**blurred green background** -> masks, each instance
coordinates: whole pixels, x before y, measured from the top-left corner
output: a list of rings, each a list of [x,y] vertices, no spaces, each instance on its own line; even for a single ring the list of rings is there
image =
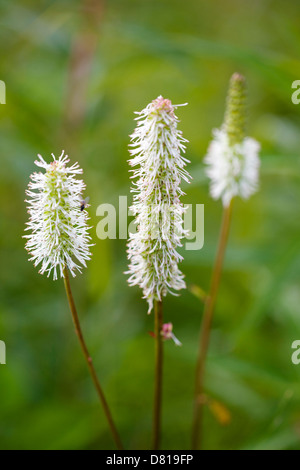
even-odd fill
[[[231,0],[221,1],[187,0],[35,1],[9,2],[2,0],[0,4],[1,42],[0,77],[7,85],[6,105],[0,105],[1,187],[0,249],[1,253],[0,290],[0,337],[7,345],[7,365],[0,365],[0,449],[114,449],[113,444],[74,333],[62,283],[39,275],[27,258],[22,237],[27,214],[23,195],[38,152],[49,160],[52,151],[58,156],[63,149],[84,168],[84,177],[91,202],[93,257],[86,270],[72,282],[84,332],[112,410],[127,448],[144,449],[149,446],[151,432],[153,377],[153,340],[147,332],[153,330],[153,315],[146,316],[147,306],[138,288],[129,288],[124,273],[127,266],[125,240],[98,240],[96,208],[101,203],[117,204],[119,195],[129,195],[128,150],[129,135],[134,129],[133,113],[161,94],[175,103],[190,103],[187,107],[177,109],[181,128],[188,141],[189,170],[194,178],[183,203],[205,203],[205,245],[201,251],[182,251],[185,259],[181,266],[188,283],[208,288],[218,235],[222,205],[210,199],[202,161],[211,137],[211,130],[222,123],[228,79],[236,70],[246,75],[249,87],[248,133],[262,143],[261,187],[259,192],[247,202],[236,200],[225,266],[215,314],[205,382],[207,394],[224,405],[232,417],[226,427],[209,410],[205,411],[204,447],[210,449],[300,449],[300,367],[291,363],[292,342],[300,338],[300,304],[299,273],[300,269],[299,204],[300,197],[299,108],[291,102],[291,83],[300,77],[300,3],[265,0]],[[199,300],[187,290],[178,298],[168,296],[165,302],[165,321],[173,321],[175,334],[184,344],[178,349],[171,341],[165,344],[163,431],[163,449],[189,449],[190,442],[195,363],[199,330],[203,308]]]

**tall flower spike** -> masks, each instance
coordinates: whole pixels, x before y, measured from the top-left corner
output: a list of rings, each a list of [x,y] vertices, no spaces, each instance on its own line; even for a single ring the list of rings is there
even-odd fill
[[[184,277],[177,264],[182,260],[182,256],[177,252],[177,247],[182,246],[181,240],[187,235],[187,231],[183,229],[183,216],[185,209],[180,201],[180,197],[184,194],[180,187],[181,179],[189,182],[190,176],[185,169],[188,160],[180,154],[185,152],[186,139],[182,138],[182,133],[177,128],[178,119],[173,112],[178,105],[172,105],[171,101],[160,96],[138,114],[138,124],[131,138],[131,148],[130,153],[133,158],[129,162],[134,169],[132,178],[137,178],[131,190],[134,194],[131,210],[136,217],[137,232],[130,235],[128,246],[129,272],[130,276],[128,280],[130,286],[137,285],[142,288],[144,296],[149,305],[148,314],[152,310],[154,299],[159,301],[168,293],[185,288]]]
[[[210,145],[204,161],[208,165],[207,174],[211,180],[210,189],[211,196],[215,199],[221,198],[224,206],[227,207],[234,196],[239,196],[245,199],[249,198],[258,189],[258,184],[260,161],[258,155],[260,148],[259,143],[255,140],[245,136],[245,130],[246,112],[245,108],[246,94],[246,83],[245,79],[242,75],[235,73],[231,78],[227,100],[227,104],[225,116],[225,121],[221,129],[213,130],[214,137]]]
[[[47,273],[49,277],[53,269],[53,279],[56,280],[58,276],[64,277],[63,270],[66,265],[74,277],[76,269],[81,272],[81,266],[86,267],[86,261],[90,259],[90,237],[88,233],[89,228],[87,224],[88,217],[86,211],[82,210],[82,194],[85,188],[83,181],[76,179],[75,175],[82,174],[82,170],[77,163],[69,167],[65,166],[70,161],[63,151],[61,155],[57,160],[52,153],[53,160],[50,164],[46,163],[42,157],[38,155],[39,160],[35,161],[36,166],[46,169],[45,173],[38,172],[31,175],[31,181],[26,192],[30,199],[26,200],[30,217],[26,230],[30,230],[32,234],[23,236],[27,239],[26,248],[31,256],[30,260],[34,261],[35,267],[41,263],[40,274]]]

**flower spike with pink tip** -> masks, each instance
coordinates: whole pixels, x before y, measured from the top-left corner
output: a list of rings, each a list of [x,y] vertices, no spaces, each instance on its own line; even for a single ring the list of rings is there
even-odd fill
[[[137,285],[143,290],[144,298],[148,301],[150,314],[155,301],[160,301],[169,292],[175,295],[175,291],[185,288],[184,277],[177,264],[182,260],[182,256],[177,252],[177,248],[182,246],[182,239],[187,235],[187,231],[183,229],[183,216],[185,209],[179,198],[184,194],[180,187],[182,179],[189,183],[190,176],[185,167],[188,160],[181,155],[185,152],[185,144],[187,140],[183,138],[181,131],[177,129],[178,119],[175,114],[175,110],[178,105],[172,105],[171,101],[160,96],[138,114],[138,124],[131,137],[130,164],[134,168],[133,173],[134,181],[132,191],[134,195],[131,210],[136,218],[137,232],[130,235],[128,246],[129,272],[130,276],[128,281],[131,286]]]

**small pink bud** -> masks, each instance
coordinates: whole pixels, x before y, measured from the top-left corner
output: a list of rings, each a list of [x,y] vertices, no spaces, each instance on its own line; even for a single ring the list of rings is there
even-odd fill
[[[173,333],[173,324],[171,323],[166,323],[162,325],[161,335],[163,336],[164,340],[173,339],[174,343],[178,346],[181,346],[182,344],[176,337]]]
[[[164,110],[167,112],[174,113],[174,107],[173,107],[171,102],[169,99],[165,99],[161,96],[158,97],[158,98],[152,101],[153,104],[157,111],[158,110]]]

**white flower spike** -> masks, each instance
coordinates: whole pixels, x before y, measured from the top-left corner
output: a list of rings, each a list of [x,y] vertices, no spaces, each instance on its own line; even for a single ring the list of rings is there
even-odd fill
[[[148,301],[149,307],[148,314],[152,309],[154,300],[160,301],[169,292],[175,295],[173,291],[177,291],[186,287],[183,274],[178,268],[178,264],[183,258],[177,251],[178,246],[182,246],[181,240],[187,235],[187,231],[183,229],[183,216],[185,209],[179,198],[184,194],[180,187],[181,179],[189,182],[190,176],[185,169],[188,160],[181,155],[186,149],[184,144],[188,141],[182,137],[182,133],[177,128],[178,119],[174,113],[175,108],[181,105],[172,105],[171,101],[160,96],[138,114],[138,124],[131,138],[131,148],[130,153],[133,158],[129,162],[134,169],[132,178],[137,178],[131,190],[134,194],[131,210],[136,217],[137,232],[130,235],[128,246],[129,272],[130,276],[128,280],[130,286],[138,285],[143,290],[144,298]]]
[[[208,166],[206,172],[211,181],[210,188],[211,196],[215,199],[221,198],[224,207],[228,207],[233,197],[238,196],[247,199],[258,190],[259,169],[260,165],[259,155],[260,145],[256,140],[245,136],[245,99],[246,85],[244,77],[239,74],[234,74],[231,79],[230,84],[227,102],[227,107],[224,124],[222,128],[213,132],[214,138],[210,145],[204,161]]]
[[[47,273],[49,277],[53,269],[53,279],[57,280],[58,276],[63,277],[63,270],[66,265],[74,277],[76,269],[81,273],[81,266],[86,267],[86,261],[90,259],[91,255],[89,250],[90,244],[89,228],[87,224],[88,216],[86,210],[81,210],[82,202],[82,194],[85,188],[83,180],[76,179],[75,175],[84,173],[77,163],[67,168],[69,158],[62,153],[58,159],[52,154],[53,160],[50,164],[46,163],[42,157],[38,155],[39,160],[35,161],[36,166],[46,169],[45,173],[38,172],[31,175],[31,181],[26,192],[30,199],[26,200],[30,217],[26,230],[30,230],[32,234],[23,236],[27,239],[26,247],[35,266],[41,264],[40,273]]]

